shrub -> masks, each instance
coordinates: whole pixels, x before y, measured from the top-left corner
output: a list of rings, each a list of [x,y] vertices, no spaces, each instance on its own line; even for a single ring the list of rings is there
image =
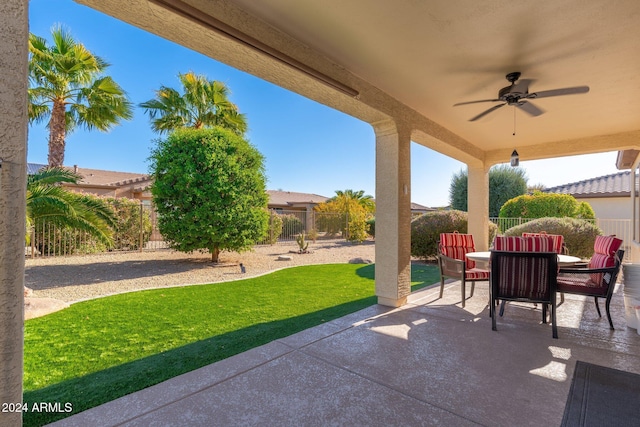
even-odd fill
[[[588,258],[592,256],[593,252],[593,248],[596,236],[602,235],[602,231],[594,224],[590,221],[586,220],[570,218],[560,218],[549,217],[533,220],[507,230],[504,234],[508,236],[519,236],[524,232],[539,232],[544,231],[550,234],[556,234],[564,236],[565,243],[570,255],[582,258]]]
[[[148,242],[152,232],[152,225],[149,211],[145,209],[141,209],[140,201],[126,198],[108,198],[104,200],[111,206],[115,213],[117,218],[117,222],[114,232],[114,239],[117,249],[126,250],[136,250],[140,249],[140,235],[142,230],[142,247]]]
[[[435,211],[426,213],[412,221],[411,226],[411,255],[427,259],[436,257],[438,250],[437,246],[441,233],[457,231],[461,233],[467,233],[468,217],[466,212],[454,210],[448,211]],[[497,233],[497,227],[494,223],[489,223],[489,244]]]
[[[545,193],[537,191],[532,195],[524,195],[513,198],[507,201],[500,210],[499,218],[524,218],[567,217],[589,219],[594,219],[595,215],[592,208],[585,202],[580,203],[572,196],[567,194]]]
[[[274,212],[270,212],[268,232],[266,238],[266,242],[270,244],[275,244],[282,233],[283,229],[283,221],[281,215]]]
[[[375,217],[368,219],[366,222],[369,228],[368,229],[368,233],[371,237],[375,238]]]
[[[286,237],[294,236],[300,234],[304,232],[305,227],[303,223],[299,217],[294,214],[281,214],[280,217],[282,221],[282,230]]]

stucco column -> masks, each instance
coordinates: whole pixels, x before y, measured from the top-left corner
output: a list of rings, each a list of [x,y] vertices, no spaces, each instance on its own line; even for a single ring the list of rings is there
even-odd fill
[[[373,125],[376,135],[376,238],[375,251],[376,255],[375,288],[379,304],[395,307],[405,304],[410,291],[411,266],[410,261],[410,222],[411,218],[410,207],[411,194],[410,189],[410,132],[404,129],[400,130],[392,120]]]
[[[25,217],[27,114],[28,8],[28,0],[3,0],[0,4],[0,156],[2,163],[0,170],[0,403],[18,403],[22,401],[23,351],[23,332]],[[22,422],[21,412],[0,412],[0,426],[20,426]]]
[[[489,185],[488,168],[481,166],[474,166],[468,165],[468,232],[473,235],[477,251],[488,251],[489,239],[488,225],[489,219]]]

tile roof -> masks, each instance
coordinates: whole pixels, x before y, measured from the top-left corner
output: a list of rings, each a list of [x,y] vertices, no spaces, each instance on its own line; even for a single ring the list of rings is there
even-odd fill
[[[628,197],[630,194],[630,171],[625,171],[614,174],[599,177],[545,189],[544,192],[555,193],[570,194],[577,198],[596,197]]]
[[[125,172],[109,171],[103,170],[64,166],[67,170],[76,171],[82,178],[80,183],[87,185],[111,186],[116,187],[138,182],[148,181],[151,178],[146,174]],[[28,174],[33,174],[42,168],[48,166],[42,164],[28,163],[27,168]]]
[[[269,204],[271,205],[286,206],[290,206],[294,204],[318,204],[326,201],[330,198],[315,194],[293,192],[274,190],[267,190],[270,199]]]

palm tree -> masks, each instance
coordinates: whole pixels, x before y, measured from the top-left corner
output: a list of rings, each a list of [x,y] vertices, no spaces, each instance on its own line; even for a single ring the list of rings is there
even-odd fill
[[[245,115],[240,113],[236,105],[228,100],[229,90],[224,83],[213,80],[207,80],[206,76],[189,72],[185,74],[177,74],[182,86],[183,94],[172,88],[162,86],[156,93],[156,98],[140,104],[151,119],[152,129],[159,133],[168,132],[179,128],[188,127],[199,129],[205,127],[219,126],[230,130],[239,135],[243,135],[247,128]]]
[[[355,191],[350,189],[344,191],[336,190],[336,195],[330,200],[339,201],[354,201],[364,208],[368,212],[375,212],[375,202],[372,195],[365,195],[364,190]]]
[[[112,227],[116,226],[116,217],[108,204],[100,199],[71,191],[60,185],[62,183],[70,183],[75,184],[80,180],[80,176],[66,169],[58,167],[44,169],[28,177],[27,181],[26,218],[28,228],[40,221],[46,221],[61,227],[67,227],[85,231],[97,238],[108,246],[112,244],[113,238]]]
[[[132,107],[125,93],[113,79],[102,74],[109,65],[99,57],[94,55],[81,44],[76,42],[68,32],[60,27],[52,28],[53,45],[49,46],[44,38],[30,34],[29,39],[30,58],[29,63],[29,123],[45,121],[48,117],[49,139],[48,163],[50,167],[63,166],[66,136],[79,126],[92,130],[108,131],[123,120],[132,118]]]

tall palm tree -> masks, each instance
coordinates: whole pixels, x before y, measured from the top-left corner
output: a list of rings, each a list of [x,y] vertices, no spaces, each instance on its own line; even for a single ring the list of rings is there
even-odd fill
[[[28,177],[27,184],[27,197],[26,201],[27,227],[29,228],[39,221],[46,221],[62,227],[68,227],[85,231],[96,237],[107,245],[111,245],[113,240],[113,233],[112,229],[116,224],[116,217],[108,204],[100,199],[71,191],[60,185],[62,183],[76,183],[80,180],[80,176],[66,169],[58,167],[44,169]]]
[[[196,75],[193,71],[177,75],[182,85],[183,94],[172,88],[163,86],[157,91],[155,98],[140,104],[149,116],[153,130],[159,133],[168,132],[179,128],[188,127],[199,129],[205,127],[220,126],[230,130],[239,135],[243,135],[247,128],[245,115],[240,113],[236,105],[228,100],[229,90],[224,83],[213,80],[209,80],[203,75]]]
[[[44,38],[30,34],[29,39],[30,58],[29,63],[29,123],[45,121],[48,117],[49,139],[49,147],[48,162],[50,167],[61,166],[64,160],[66,136],[79,126],[91,130],[108,131],[123,120],[132,118],[132,106],[123,90],[110,76],[102,76],[109,64],[86,49],[84,45],[76,42],[68,31],[56,26],[52,30],[53,45],[49,46]]]

